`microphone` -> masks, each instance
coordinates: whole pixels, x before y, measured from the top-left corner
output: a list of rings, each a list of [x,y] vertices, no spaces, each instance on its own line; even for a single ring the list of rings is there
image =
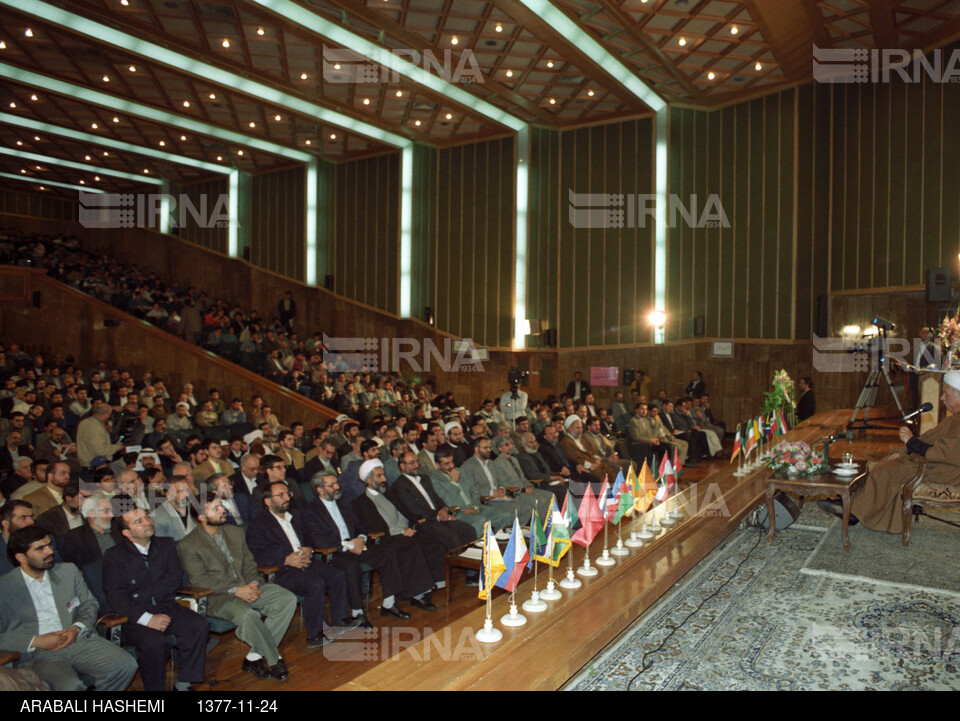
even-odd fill
[[[911,413],[903,416],[903,420],[906,421],[920,414],[931,411],[933,407],[932,403],[928,402],[920,406],[918,409]]]

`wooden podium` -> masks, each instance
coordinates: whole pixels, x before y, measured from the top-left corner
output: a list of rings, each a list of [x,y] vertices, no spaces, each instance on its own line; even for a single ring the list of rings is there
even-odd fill
[[[932,404],[933,410],[920,415],[920,430],[921,434],[935,427],[939,420],[940,397],[944,371],[936,370],[924,370],[919,372],[919,401],[921,405],[927,402]]]

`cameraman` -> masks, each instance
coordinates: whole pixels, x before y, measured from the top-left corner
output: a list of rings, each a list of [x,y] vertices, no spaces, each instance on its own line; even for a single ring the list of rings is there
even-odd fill
[[[520,385],[526,378],[526,374],[515,366],[510,369],[508,378],[511,388],[500,397],[500,409],[505,419],[509,423],[511,428],[515,429],[516,419],[525,416],[529,398],[526,392],[519,389]]]

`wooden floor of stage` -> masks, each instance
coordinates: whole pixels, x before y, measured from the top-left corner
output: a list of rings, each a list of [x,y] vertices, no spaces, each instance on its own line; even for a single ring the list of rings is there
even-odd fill
[[[291,674],[285,683],[262,681],[240,670],[246,648],[231,632],[220,637],[219,645],[208,654],[207,677],[211,683],[200,688],[218,691],[341,690],[552,690],[560,688],[736,528],[746,515],[763,501],[769,469],[761,469],[745,477],[734,477],[736,466],[724,461],[709,461],[684,471],[681,488],[687,499],[697,498],[692,515],[648,546],[635,550],[592,578],[582,578],[583,588],[563,592],[563,599],[549,602],[549,610],[539,614],[524,613],[529,623],[517,629],[505,628],[498,619],[508,611],[507,595],[497,590],[493,603],[493,624],[503,632],[503,640],[490,645],[473,641],[473,633],[484,625],[484,605],[477,599],[477,589],[463,586],[463,571],[454,570],[450,604],[446,605],[443,592],[434,593],[435,613],[409,609],[413,617],[408,621],[380,618],[376,598],[368,615],[377,629],[370,639],[339,641],[326,650],[308,650],[298,615],[293,621],[281,648]],[[898,443],[893,420],[889,431],[876,431],[831,445],[831,459],[850,451],[859,459],[880,458]],[[840,430],[850,418],[850,410],[822,412],[791,431],[785,439],[813,441]],[[517,589],[518,602],[529,598],[533,585],[530,577]],[[603,548],[602,532],[591,546],[591,558],[596,560]],[[583,548],[574,546],[576,565],[583,560]],[[538,586],[544,588],[547,573],[541,568]],[[556,573],[557,581],[566,570],[565,562]],[[333,660],[334,656],[342,658],[367,660]]]

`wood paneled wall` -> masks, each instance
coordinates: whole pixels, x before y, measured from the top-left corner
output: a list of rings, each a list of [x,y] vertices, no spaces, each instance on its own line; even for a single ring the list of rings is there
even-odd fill
[[[653,223],[646,217],[642,227],[639,219],[631,225],[625,213],[624,226],[592,229],[573,227],[569,220],[569,192],[618,195],[654,194],[654,124],[651,118],[561,132],[559,195],[554,213],[559,217],[557,254],[559,270],[558,293],[558,313],[559,343],[560,347],[613,345],[652,341],[649,328],[642,321],[654,302],[653,265]]]
[[[0,191],[0,213],[34,217],[75,221],[78,216],[78,200],[50,195],[38,190],[34,192],[21,191],[3,187]]]
[[[252,176],[250,193],[251,205],[250,261],[255,265],[297,280],[305,280],[306,240],[305,236],[306,220],[306,197],[305,193],[306,171],[303,165],[283,170]]]
[[[561,132],[533,127],[531,131],[530,166],[529,225],[527,252],[527,286],[526,301],[528,318],[541,320],[544,328],[559,328],[558,308],[559,298],[558,289],[560,265],[562,261],[558,246],[561,225],[567,222],[564,212],[566,191],[560,182],[561,156]],[[528,337],[528,346],[535,347],[538,339]]]
[[[210,180],[182,186],[181,191],[190,201],[195,209],[207,208],[209,213],[216,207],[219,197],[229,194],[229,180],[225,177],[218,177]],[[229,229],[225,227],[202,227],[191,219],[187,219],[180,231],[180,238],[223,254],[228,253],[228,239]]]
[[[371,158],[337,165],[335,173],[335,238],[334,261],[335,289],[337,293],[380,310],[397,314],[399,297],[400,153],[391,153]]]
[[[511,347],[514,285],[514,163],[515,143],[512,137],[442,149],[438,152],[437,285],[437,325],[444,330],[488,346]]]
[[[414,196],[411,306],[411,316],[425,321],[425,308],[430,307],[436,312],[437,300],[436,284],[437,280],[436,267],[437,250],[438,188],[438,152],[436,148],[417,143],[414,150]]]

